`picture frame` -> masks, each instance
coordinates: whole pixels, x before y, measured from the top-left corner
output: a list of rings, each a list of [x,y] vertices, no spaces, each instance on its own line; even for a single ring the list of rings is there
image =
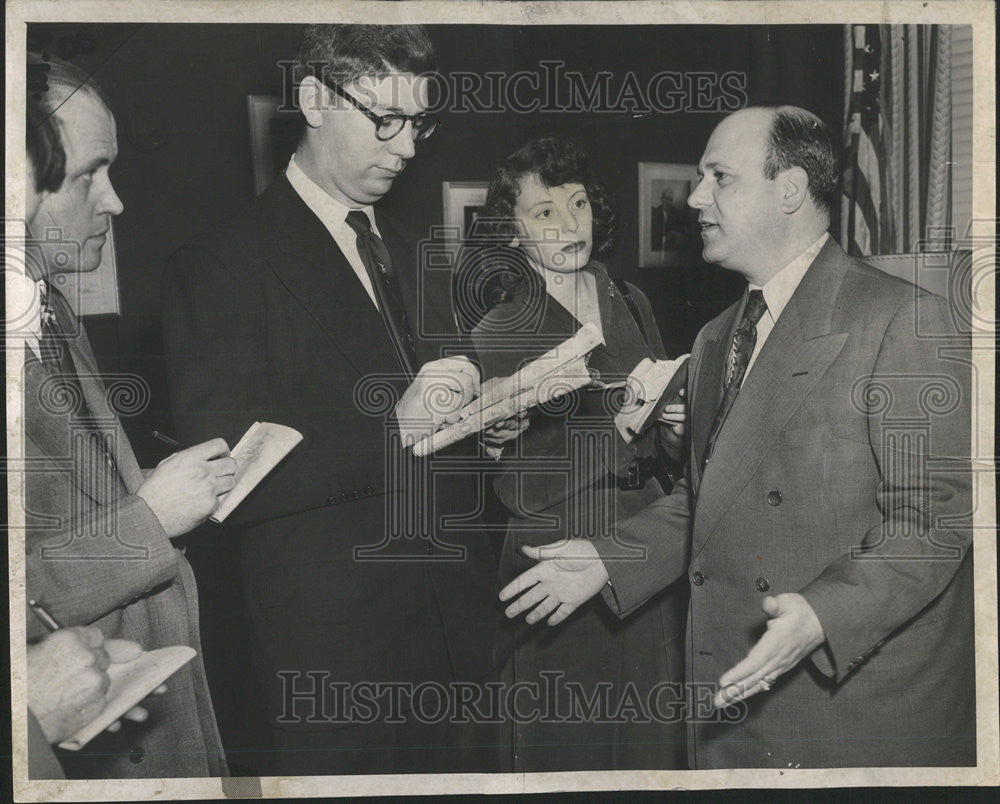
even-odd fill
[[[697,166],[688,164],[640,162],[638,166],[639,210],[639,268],[676,267],[682,264],[684,253],[700,244],[696,213],[687,206],[687,199],[697,185]]]
[[[483,212],[489,183],[485,181],[446,181],[442,183],[443,203],[443,217],[446,241],[456,249],[468,238],[476,218]]]
[[[278,110],[282,101],[279,95],[253,94],[247,96],[247,104],[251,143],[251,150],[254,194],[259,196],[284,167],[295,150],[298,138],[300,117],[297,109]]]

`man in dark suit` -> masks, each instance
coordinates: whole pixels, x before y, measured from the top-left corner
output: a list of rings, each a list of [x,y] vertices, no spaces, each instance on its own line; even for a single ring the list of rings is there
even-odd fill
[[[686,239],[684,231],[685,223],[683,214],[674,204],[674,196],[672,190],[666,189],[661,194],[660,205],[651,209],[651,250],[656,251],[664,251],[676,249],[683,245]]]
[[[417,684],[477,683],[494,665],[496,563],[486,536],[475,527],[476,499],[473,476],[433,474],[435,461],[417,462],[399,443],[433,427],[479,392],[479,372],[466,357],[451,356],[455,341],[448,289],[433,293],[397,223],[374,208],[415,153],[416,144],[433,130],[422,73],[434,69],[433,47],[420,27],[327,25],[308,27],[300,56],[298,99],[306,130],[287,169],[254,203],[170,258],[164,281],[166,351],[174,412],[182,439],[217,430],[236,438],[257,418],[292,426],[305,436],[301,444],[262,484],[231,519],[238,529],[239,565],[252,637],[254,671],[265,696],[278,774],[427,772],[501,768],[469,747],[494,738],[465,735],[423,701],[409,701]],[[375,701],[351,707],[360,695]],[[339,684],[348,705],[337,705]]]
[[[699,211],[706,259],[743,274],[749,285],[744,297],[703,329],[693,347],[689,370],[691,453],[687,479],[670,495],[623,524],[613,537],[646,548],[643,561],[614,561],[605,543],[573,541],[524,552],[543,560],[501,593],[505,599],[532,587],[507,610],[511,616],[538,604],[527,617],[558,622],[599,590],[614,611],[625,616],[672,579],[686,574],[692,586],[687,638],[692,768],[971,765],[976,761],[970,450],[970,387],[968,341],[955,335],[946,301],[847,256],[826,234],[838,176],[834,138],[818,118],[797,107],[747,108],[718,125],[700,162],[701,181],[687,202]]]
[[[92,629],[68,629],[89,624],[100,630],[91,646],[127,640],[147,649],[183,644],[200,650],[196,592],[190,568],[171,540],[190,531],[216,510],[219,495],[231,489],[236,466],[220,438],[177,453],[146,474],[140,469],[113,405],[123,390],[134,401],[144,399],[140,378],[119,378],[119,389],[105,387],[84,330],[55,286],[63,274],[96,270],[111,219],[124,209],[107,174],[117,154],[116,124],[98,88],[81,71],[56,60],[48,61],[43,109],[60,124],[65,152],[65,179],[40,202],[28,225],[32,245],[24,272],[8,277],[9,286],[19,301],[16,331],[6,333],[24,342],[22,351],[7,355],[23,359],[23,504],[26,530],[25,597],[37,600],[55,620],[47,623],[27,610],[26,633],[30,652],[56,663],[80,655],[71,634],[94,633]],[[200,656],[172,675],[166,694],[151,697],[139,716],[147,719],[99,736],[80,752],[60,756],[68,777],[187,777],[225,774],[225,763]],[[36,678],[28,677],[29,699],[36,713],[47,711],[55,699],[71,693],[69,683],[60,690],[43,682],[50,676],[36,663]],[[55,623],[66,627],[59,639],[39,642]],[[43,733],[54,742],[59,735],[39,713]],[[52,765],[38,773],[55,773]]]

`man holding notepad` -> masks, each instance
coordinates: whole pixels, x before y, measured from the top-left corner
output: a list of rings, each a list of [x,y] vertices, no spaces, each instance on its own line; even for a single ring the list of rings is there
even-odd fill
[[[84,330],[58,289],[61,274],[96,270],[112,216],[124,209],[109,180],[108,169],[118,153],[115,121],[101,94],[86,74],[53,59],[43,65],[46,84],[41,102],[47,116],[59,122],[66,156],[64,181],[44,198],[27,224],[35,249],[29,252],[25,272],[8,278],[26,313],[13,336],[23,340],[24,502],[26,525],[26,596],[36,603],[27,613],[26,634],[29,644],[29,701],[47,739],[55,742],[71,736],[63,718],[47,718],[59,701],[77,694],[97,716],[111,706],[94,695],[107,681],[99,673],[109,667],[100,657],[112,651],[111,664],[125,662],[139,647],[148,650],[176,647],[188,656],[200,647],[196,590],[190,567],[171,541],[201,523],[218,507],[218,496],[231,490],[236,467],[225,442],[217,438],[175,453],[150,472],[141,470],[112,406]],[[145,702],[145,723],[125,723],[113,733],[103,733],[76,752],[59,754],[68,778],[181,777],[223,775],[225,763],[201,659],[195,656],[170,676],[167,690]],[[96,662],[92,678],[98,686],[88,692],[77,671],[90,661]],[[60,675],[41,670],[67,672],[72,681],[45,684]],[[89,634],[91,655],[75,635]],[[52,766],[43,775],[58,775]],[[55,628],[58,634],[41,642]]]
[[[226,521],[236,529],[237,554],[224,560],[238,563],[251,639],[254,679],[265,695],[267,726],[261,731],[274,742],[275,774],[287,775],[501,770],[499,761],[483,755],[491,746],[499,757],[501,737],[466,733],[445,719],[421,723],[406,700],[419,684],[477,683],[494,667],[496,559],[476,516],[476,479],[468,471],[433,477],[430,461],[416,459],[404,448],[470,403],[480,390],[479,370],[456,347],[448,283],[434,293],[416,261],[414,243],[377,205],[436,124],[428,112],[428,72],[435,70],[433,46],[419,26],[318,25],[307,28],[298,64],[296,98],[305,131],[287,168],[254,202],[173,255],[164,276],[164,322],[168,376],[179,437],[192,442],[215,432],[237,439],[255,419],[286,425],[302,433],[303,440]],[[334,701],[338,689],[375,698],[373,706],[344,714]],[[258,763],[266,748],[240,735],[239,762]],[[227,668],[219,686],[225,689],[246,681]],[[218,616],[236,620],[242,612],[227,609]],[[257,702],[240,700],[242,712]]]

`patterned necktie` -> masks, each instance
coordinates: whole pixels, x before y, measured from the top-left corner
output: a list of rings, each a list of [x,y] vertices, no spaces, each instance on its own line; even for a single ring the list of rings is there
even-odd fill
[[[41,291],[40,331],[39,349],[41,361],[51,374],[56,375],[61,383],[67,387],[69,393],[81,402],[79,408],[82,414],[85,410],[82,394],[66,335],[60,323],[56,310],[51,303],[51,291],[46,283]]]
[[[725,388],[725,392],[704,452],[704,461],[707,462],[711,455],[717,438],[738,394],[757,341],[757,324],[768,307],[761,290],[751,290],[742,317],[736,329],[733,341],[731,367],[728,373]]]
[[[410,377],[416,375],[417,361],[413,340],[389,253],[382,239],[373,232],[368,216],[360,210],[351,210],[346,217],[346,221],[357,234],[357,247],[375,292],[379,308],[400,362]]]

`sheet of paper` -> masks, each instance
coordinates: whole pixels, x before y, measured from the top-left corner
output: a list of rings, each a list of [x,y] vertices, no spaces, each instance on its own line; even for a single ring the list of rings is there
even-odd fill
[[[231,452],[238,465],[233,489],[220,497],[221,503],[210,519],[216,523],[222,522],[275,466],[303,439],[302,434],[292,428],[280,424],[255,422]]]
[[[106,697],[107,703],[101,713],[92,721],[58,745],[65,750],[78,751],[131,708],[135,706],[197,654],[190,646],[178,645],[145,652],[133,661],[109,665],[107,672],[111,681]]]

